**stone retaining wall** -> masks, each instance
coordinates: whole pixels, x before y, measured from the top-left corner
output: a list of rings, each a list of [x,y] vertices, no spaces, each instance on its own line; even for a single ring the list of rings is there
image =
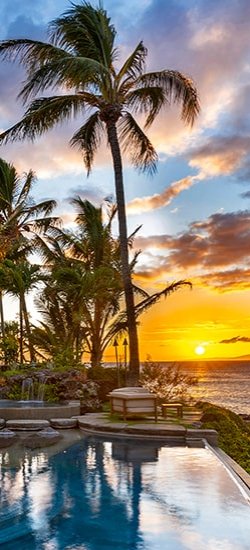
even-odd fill
[[[7,420],[23,419],[32,420],[36,419],[39,420],[41,419],[48,420],[51,418],[69,418],[73,416],[78,416],[80,413],[80,404],[76,403],[70,403],[64,405],[40,407],[26,407],[18,408],[16,407],[0,408],[0,418]]]

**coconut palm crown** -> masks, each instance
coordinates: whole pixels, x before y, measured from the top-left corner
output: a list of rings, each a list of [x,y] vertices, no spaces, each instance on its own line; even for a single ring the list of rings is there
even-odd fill
[[[196,89],[190,78],[175,70],[162,70],[154,72],[145,72],[145,63],[148,51],[141,40],[120,68],[117,68],[118,51],[115,45],[116,30],[102,6],[95,7],[86,1],[80,4],[72,4],[69,10],[49,25],[49,43],[25,39],[4,40],[0,45],[0,52],[3,58],[12,61],[18,60],[26,69],[27,78],[19,95],[28,106],[22,120],[0,135],[1,142],[28,139],[32,140],[63,121],[80,115],[83,122],[71,139],[71,145],[76,146],[82,151],[84,163],[89,174],[93,163],[95,154],[103,136],[106,132],[113,162],[119,227],[123,282],[125,291],[130,357],[130,384],[136,384],[138,380],[139,362],[137,331],[132,282],[129,264],[121,150],[126,151],[135,167],[143,171],[154,172],[156,168],[157,154],[149,139],[135,120],[134,115],[141,114],[145,116],[145,129],[150,126],[162,108],[174,102],[181,105],[181,117],[185,123],[192,125],[199,112],[199,102]],[[39,97],[44,91],[53,89],[61,93],[47,97]]]
[[[46,200],[36,203],[31,195],[32,189],[36,181],[35,173],[31,170],[26,174],[19,175],[14,165],[0,158],[0,262],[7,256],[14,255],[16,260],[18,255],[25,251],[25,245],[28,241],[24,236],[46,231],[51,224],[56,222],[57,218],[50,215],[56,204],[55,200]]]

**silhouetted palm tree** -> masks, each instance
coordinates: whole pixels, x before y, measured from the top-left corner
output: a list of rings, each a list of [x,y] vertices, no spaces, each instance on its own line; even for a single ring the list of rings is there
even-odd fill
[[[0,261],[8,254],[14,243],[18,242],[20,247],[20,238],[23,236],[45,230],[56,218],[52,218],[50,215],[53,209],[56,205],[56,201],[52,200],[47,200],[37,203],[32,199],[31,192],[36,180],[35,173],[31,170],[22,176],[18,174],[16,169],[13,165],[0,158],[0,255]]]
[[[23,333],[23,326],[25,325],[26,334],[28,343],[28,347],[31,361],[35,361],[35,353],[32,341],[30,324],[25,295],[34,288],[36,287],[41,280],[41,269],[39,265],[30,264],[27,260],[23,260],[16,263],[10,260],[6,259],[0,264],[0,280],[3,288],[7,293],[19,298],[19,311],[20,333],[20,360],[22,364],[24,360]]]
[[[52,200],[47,200],[36,203],[31,196],[31,192],[36,180],[34,172],[31,170],[22,176],[18,174],[16,168],[11,164],[0,158],[0,262],[4,260],[6,257],[16,262],[20,258],[24,259],[32,248],[31,243],[31,236],[44,231],[57,219],[50,216],[53,209],[56,205],[56,201]],[[2,293],[3,289],[1,287],[0,294],[0,307],[1,329],[2,334],[4,337],[4,318],[2,300]]]
[[[88,201],[84,201],[79,197],[72,200],[72,204],[78,209],[76,218],[77,228],[75,232],[64,232],[57,228],[52,230],[52,234],[46,242],[37,239],[42,255],[50,272],[49,283],[41,294],[38,305],[40,311],[43,315],[54,336],[62,329],[65,333],[65,337],[58,340],[68,342],[71,334],[71,345],[79,358],[78,348],[80,344],[79,337],[84,338],[85,349],[90,353],[90,361],[93,367],[99,366],[102,359],[102,355],[110,340],[109,333],[116,319],[120,306],[120,299],[124,292],[122,283],[119,241],[111,236],[111,225],[115,211],[114,207],[109,208],[107,221],[104,222],[102,208],[96,207]],[[45,335],[46,330],[44,325],[42,330],[35,330],[35,335],[42,339],[42,331],[48,341],[52,339]],[[56,318],[60,326],[56,327]]]
[[[2,141],[30,138],[31,140],[45,132],[56,124],[77,115],[83,115],[84,121],[71,140],[71,144],[79,147],[83,153],[83,157],[88,173],[91,169],[96,151],[101,141],[102,132],[106,131],[113,161],[118,214],[123,281],[125,292],[129,339],[130,359],[130,383],[137,384],[139,372],[139,360],[137,330],[132,282],[128,256],[127,233],[121,150],[120,146],[129,153],[133,165],[140,170],[154,172],[156,166],[157,154],[153,146],[131,113],[141,113],[146,116],[145,126],[149,127],[162,108],[172,102],[180,104],[182,109],[181,116],[184,122],[192,125],[199,112],[199,104],[196,89],[191,79],[177,71],[167,70],[145,73],[145,64],[147,50],[141,41],[119,69],[114,66],[119,52],[114,44],[116,31],[104,9],[85,2],[78,5],[74,4],[68,11],[50,24],[50,44],[28,39],[7,40],[1,43],[0,52],[5,59],[18,60],[27,69],[27,80],[19,95],[26,101],[47,89],[63,87],[64,93],[60,95],[36,98],[30,104],[22,120],[1,135]],[[65,89],[72,90],[71,94],[65,93]]]

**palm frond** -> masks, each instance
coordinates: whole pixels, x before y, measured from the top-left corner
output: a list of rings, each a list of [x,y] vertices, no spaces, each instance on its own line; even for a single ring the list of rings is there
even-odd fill
[[[130,113],[126,112],[119,121],[119,135],[124,151],[128,152],[134,166],[141,171],[144,172],[154,173],[156,170],[157,154],[153,146],[148,138]]]
[[[127,334],[127,317],[125,312],[121,312],[113,321],[109,327],[107,331],[103,340],[104,340],[104,348],[108,346],[116,336],[117,337],[119,338]]]
[[[135,309],[136,317],[137,317],[143,313],[158,301],[159,301],[162,296],[166,297],[184,286],[188,286],[192,289],[192,283],[188,281],[184,280],[179,280],[181,281],[174,282],[169,285],[159,292],[157,292],[135,305]]]
[[[17,204],[20,204],[22,201],[26,202],[29,197],[30,192],[33,186],[36,181],[36,176],[35,171],[31,170],[26,174],[25,175],[25,180],[22,186],[21,187],[17,200]]]
[[[106,78],[110,75],[107,69],[97,61],[83,57],[76,57],[66,54],[60,59],[43,65],[31,75],[29,75],[24,86],[20,92],[18,97],[22,98],[25,104],[29,98],[38,94],[49,88],[53,89],[58,87],[62,87],[78,89],[84,88],[88,86],[94,87],[98,87],[103,78]]]
[[[136,250],[138,251],[135,251],[129,265],[130,270],[131,274],[134,270],[138,258],[141,253],[141,250]]]
[[[48,265],[52,266],[58,263],[61,265],[66,262],[66,258],[64,249],[56,238],[50,237],[47,234],[45,240],[41,235],[37,234],[33,237],[32,242],[34,243],[34,247],[44,263],[46,267]],[[51,226],[50,229],[51,231]]]
[[[34,216],[36,216],[40,214],[44,214],[44,216],[48,216],[53,210],[57,205],[57,201],[50,199],[42,201],[40,203],[36,203],[32,205],[28,205],[24,208],[23,209],[24,214],[25,214],[30,218]]]
[[[56,61],[65,56],[66,52],[52,44],[44,42],[21,38],[22,39],[11,39],[0,42],[0,54],[3,59],[11,62],[15,61],[24,66],[30,75],[40,67],[49,62]]]
[[[71,204],[77,209],[77,213],[76,222],[80,227],[85,236],[92,237],[93,233],[96,239],[102,231],[103,227],[102,222],[102,212],[101,208],[95,207],[91,202],[87,200],[83,200],[79,195],[71,200]]]
[[[147,88],[154,87],[158,88],[159,87],[163,89],[165,96],[165,102],[181,104],[181,112],[182,120],[186,123],[192,126],[200,111],[200,104],[196,88],[191,78],[184,75],[178,71],[170,70],[164,70],[158,72],[146,73],[138,78],[136,84],[138,88],[142,87]],[[152,116],[146,124],[150,125],[153,121]]]
[[[133,284],[133,289],[135,293],[136,294],[143,297],[143,298],[147,298],[146,299],[150,297],[149,293],[140,287],[136,286],[138,285]]]
[[[19,193],[22,186],[20,179],[15,168],[12,164],[7,162],[3,159],[0,159],[0,207],[3,214],[5,214],[6,210],[10,210],[12,204],[16,202]]]
[[[122,81],[122,85],[126,84],[129,79],[133,81],[141,75],[145,67],[145,59],[147,55],[147,49],[141,40],[130,56],[126,60],[116,76],[116,80],[118,84]]]
[[[54,96],[47,98],[40,98],[33,101],[24,115],[23,119],[0,135],[0,143],[6,143],[10,141],[29,139],[33,141],[36,137],[41,135],[48,130],[54,127],[54,125],[75,116],[85,108],[80,94],[73,94],[75,95]]]
[[[46,233],[49,227],[50,228],[52,224],[55,228],[55,224],[59,224],[61,220],[57,217],[45,216],[41,218],[37,218],[27,223],[27,229],[25,225],[24,226],[24,230],[32,231],[34,233]]]
[[[70,142],[71,146],[78,146],[81,151],[83,155],[84,164],[85,164],[88,174],[90,173],[92,167],[94,156],[100,144],[101,139],[101,135],[104,130],[104,126],[100,118],[98,110],[89,117],[87,121],[73,136]]]
[[[133,246],[133,245],[135,237],[142,227],[142,223],[141,225],[137,226],[135,230],[129,235],[128,240],[128,245],[131,249]]]
[[[138,88],[127,93],[126,98],[126,104],[136,113],[148,114],[145,124],[145,128],[146,127],[150,126],[161,109],[164,104],[169,102],[168,98],[162,87],[158,86],[153,86],[145,88],[144,87]]]
[[[91,59],[98,61],[107,67],[111,67],[115,54],[114,45],[114,41],[116,33],[114,26],[110,23],[110,19],[107,15],[106,11],[99,5],[99,7],[94,7],[89,3],[85,2],[78,5],[75,4],[60,17],[54,20],[50,25],[50,37],[53,44],[72,52],[76,55],[85,56]]]

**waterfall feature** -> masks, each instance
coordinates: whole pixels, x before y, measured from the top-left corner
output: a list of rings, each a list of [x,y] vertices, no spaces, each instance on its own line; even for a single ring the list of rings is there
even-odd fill
[[[43,373],[39,378],[38,389],[37,398],[36,400],[40,402],[43,402],[44,400],[44,394],[46,381],[46,377]]]
[[[31,378],[27,378],[22,381],[21,400],[22,401],[33,401],[34,399],[34,384],[32,379]]]
[[[37,392],[34,391],[34,382],[31,378],[27,378],[22,381],[21,400],[21,401],[26,402],[30,401],[31,402],[37,402],[42,403],[44,400],[44,396],[46,380],[46,376],[42,373],[39,377],[38,382]]]

